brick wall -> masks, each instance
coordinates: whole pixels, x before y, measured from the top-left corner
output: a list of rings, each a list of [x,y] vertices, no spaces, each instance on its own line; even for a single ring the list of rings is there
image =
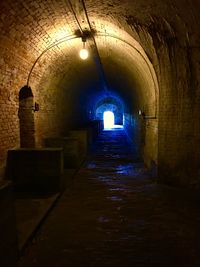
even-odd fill
[[[20,141],[19,104],[19,91],[26,83],[31,68],[38,56],[53,42],[57,39],[72,33],[75,26],[70,24],[71,15],[67,16],[68,10],[66,4],[60,2],[56,4],[51,1],[49,3],[41,1],[1,1],[0,6],[1,13],[0,18],[0,29],[1,33],[0,46],[0,69],[1,73],[0,80],[0,148],[0,169],[4,166],[8,149],[20,146]],[[58,80],[61,80],[66,69],[60,68],[56,60],[68,62],[71,55],[74,51],[73,44],[65,46],[65,49],[57,47],[43,57],[38,63],[32,74],[29,85],[32,87],[34,97],[32,102],[38,101],[40,108],[40,112],[32,114],[35,125],[34,126],[37,145],[41,145],[44,135],[58,134],[62,131],[61,126],[62,114],[66,114],[63,110],[67,111],[66,105],[62,105],[59,99],[63,99],[63,92],[61,92],[62,87],[57,91]],[[70,70],[67,76],[70,77]],[[65,54],[69,57],[66,59]]]
[[[162,53],[160,53],[160,63],[161,71],[160,82],[161,86],[160,91],[160,102],[159,125],[159,170],[161,179],[165,182],[172,184],[196,186],[199,182],[200,175],[199,168],[199,149],[200,145],[199,136],[199,123],[200,119],[199,106],[199,82],[196,75],[198,71],[199,54],[200,53],[188,47],[181,47],[179,44],[175,43],[170,45],[170,47],[164,46],[162,48]],[[188,55],[188,48],[190,52]]]
[[[199,137],[200,123],[200,107],[199,103],[200,95],[199,70],[200,72],[199,63],[200,51],[198,41],[198,31],[194,31],[198,24],[197,20],[192,30],[188,20],[188,29],[181,29],[180,25],[174,24],[172,29],[169,23],[157,18],[153,25],[140,25],[137,29],[135,24],[131,26],[136,39],[141,42],[151,61],[158,77],[159,91],[158,124],[153,120],[149,120],[147,126],[150,131],[146,132],[147,138],[150,142],[146,142],[147,158],[151,155],[152,149],[158,152],[158,175],[161,182],[178,185],[199,187],[200,177],[200,171],[199,167],[200,157],[200,141]],[[150,132],[158,131],[158,148],[152,140]],[[173,32],[177,26],[182,33]],[[190,40],[185,39],[187,32],[190,36]],[[193,12],[193,21],[195,20],[195,12]],[[187,14],[186,20],[190,19]],[[192,12],[191,8],[189,12]]]

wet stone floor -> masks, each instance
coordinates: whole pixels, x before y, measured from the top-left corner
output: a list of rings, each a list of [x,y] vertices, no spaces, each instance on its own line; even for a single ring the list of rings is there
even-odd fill
[[[178,266],[196,267],[200,266],[200,211],[199,206],[200,198],[198,193],[192,193],[185,190],[159,185],[149,174],[143,166],[143,164],[133,157],[133,148],[122,129],[113,131],[104,131],[98,139],[92,152],[87,161],[77,173],[74,178],[70,189],[64,193],[41,227],[31,243],[26,249],[18,264],[18,267],[46,266],[50,267],[83,266],[110,266],[161,267]]]

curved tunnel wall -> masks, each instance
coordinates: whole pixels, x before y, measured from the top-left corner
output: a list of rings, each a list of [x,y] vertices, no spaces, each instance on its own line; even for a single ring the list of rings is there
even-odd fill
[[[140,126],[141,123],[138,117],[138,110],[141,109],[146,112],[146,116],[156,116],[157,110],[157,99],[158,95],[157,88],[153,79],[151,65],[147,58],[141,55],[142,49],[140,48],[141,53],[133,47],[121,41],[116,45],[112,43],[108,36],[106,48],[102,45],[101,39],[97,39],[99,43],[98,47],[106,75],[107,89],[107,93],[112,95],[112,91],[118,94],[126,105],[125,120],[126,129],[130,137],[134,141],[138,154],[140,149],[147,165],[150,166],[151,161],[157,162],[157,120],[147,123],[152,125],[149,127],[146,131],[146,123],[144,128]],[[88,99],[93,99],[92,103],[93,103],[97,94],[105,94],[101,79],[95,61],[91,56],[90,60],[84,63],[79,61],[76,66],[77,70],[76,74],[77,76],[68,81],[68,72],[66,78],[63,76],[63,83],[66,86],[65,91],[68,95],[70,89],[74,97],[73,120],[76,126],[77,125],[87,122],[86,110],[89,103]],[[77,80],[77,85],[72,88],[71,84],[73,80]],[[143,140],[142,143],[139,137],[143,128]],[[135,122],[131,119],[133,116]],[[154,131],[150,130],[154,127]],[[86,75],[89,73],[93,75]],[[77,118],[74,117],[76,113]],[[115,38],[113,41],[116,42]]]
[[[97,3],[87,0],[86,4],[93,28],[98,31],[119,36],[137,47],[140,43],[149,59],[158,79],[159,92],[152,89],[152,79],[148,79],[148,73],[136,54],[132,54],[132,49],[116,40],[103,36],[96,38],[100,54],[109,85],[126,101],[130,103],[131,110],[127,111],[126,119],[128,124],[134,124],[144,128],[143,135],[138,136],[144,144],[143,154],[147,162],[154,158],[157,162],[160,178],[163,182],[182,184],[199,184],[200,174],[199,167],[200,151],[195,148],[200,147],[199,134],[200,130],[199,93],[200,75],[199,64],[200,60],[199,43],[199,22],[198,17],[199,5],[194,0],[187,4],[177,0],[172,4],[167,0],[150,5],[141,1],[135,2],[133,7],[132,1],[114,1]],[[0,25],[1,32],[0,51],[1,84],[0,88],[1,102],[0,160],[3,167],[8,149],[19,145],[19,136],[18,99],[19,91],[26,83],[28,74],[37,57],[52,43],[66,35],[73,34],[77,27],[69,7],[62,1],[53,2],[49,1],[4,1],[0,3],[1,14]],[[65,134],[72,125],[71,118],[78,117],[77,110],[82,111],[79,105],[80,95],[92,95],[93,89],[101,91],[102,85],[95,62],[90,58],[87,66],[76,57],[81,43],[77,40],[72,43],[68,43],[55,47],[39,61],[32,76],[30,85],[33,91],[34,98],[40,105],[40,111],[35,113],[35,136],[37,145],[42,145],[42,138],[48,135]],[[147,116],[152,116],[151,111],[155,111],[156,106],[159,121],[138,117],[138,109],[142,109]],[[158,136],[158,146],[152,145]],[[131,137],[136,137],[136,133],[130,131]],[[88,80],[88,72],[93,79]],[[86,96],[82,103],[87,103]]]

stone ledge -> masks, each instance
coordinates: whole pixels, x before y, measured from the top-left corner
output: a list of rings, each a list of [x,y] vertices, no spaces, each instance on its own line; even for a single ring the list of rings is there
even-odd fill
[[[11,182],[1,181],[0,186],[0,215],[1,213],[0,220],[0,249],[1,253],[0,260],[0,266],[4,267],[5,266],[14,267],[18,257],[18,242],[17,237],[16,222],[15,218],[14,201],[12,184]]]
[[[14,187],[17,191],[43,192],[47,193],[54,192],[58,192],[62,190],[63,182],[63,153],[62,149],[58,148],[41,148],[37,149],[27,148],[21,148],[19,149],[9,150],[8,152],[6,174],[6,178],[7,178],[13,181]]]

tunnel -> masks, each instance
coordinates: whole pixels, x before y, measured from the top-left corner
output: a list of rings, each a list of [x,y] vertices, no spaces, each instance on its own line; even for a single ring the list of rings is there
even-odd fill
[[[183,5],[177,0],[177,4],[160,3],[156,4],[154,9],[150,6],[143,16],[144,7],[140,8],[141,3],[137,4],[135,10],[132,3],[127,1],[101,4],[99,13],[95,11],[95,4],[89,1],[81,4],[78,1],[48,5],[48,2],[42,3],[35,1],[23,3],[19,1],[7,4],[2,0],[1,7],[2,17],[1,22],[2,36],[1,55],[2,78],[1,103],[2,108],[1,139],[1,172],[3,177],[7,150],[27,141],[20,140],[20,126],[18,114],[19,98],[19,93],[23,86],[27,86],[31,88],[33,95],[33,104],[38,103],[40,108],[38,112],[34,112],[34,126],[30,124],[24,128],[34,127],[30,132],[34,135],[26,138],[34,139],[30,145],[42,146],[43,137],[65,135],[68,130],[94,119],[94,107],[98,98],[115,95],[123,102],[125,127],[128,133],[140,151],[146,164],[150,167],[152,163],[158,167],[158,175],[163,182],[182,184],[189,184],[198,183],[199,171],[199,155],[195,148],[199,145],[199,120],[194,118],[199,118],[198,101],[198,39],[197,34],[198,24],[195,20],[198,4],[191,2],[190,7],[191,16],[185,13],[187,5]],[[84,42],[89,52],[89,59],[80,61],[79,52]],[[155,11],[158,15],[151,15],[151,9]],[[130,10],[125,15],[128,6]],[[6,29],[7,34],[3,34]]]
[[[28,172],[32,168],[37,173],[37,166],[42,165],[43,155],[36,153],[53,153],[49,160],[44,160],[44,169],[48,165],[53,174],[57,166],[58,158],[64,167],[77,169],[89,143],[88,155],[92,158],[93,145],[99,134],[104,134],[105,123],[104,116],[106,112],[112,112],[113,120],[110,133],[118,139],[117,130],[124,132],[129,141],[122,148],[132,147],[131,160],[142,163],[156,183],[186,190],[198,190],[200,185],[200,53],[199,45],[200,35],[200,25],[199,18],[200,4],[199,0],[175,0],[151,1],[111,0],[100,1],[86,0],[8,0],[0,0],[0,67],[1,71],[0,80],[0,185],[5,191],[5,184],[9,182],[8,189],[10,195],[13,188],[12,176],[18,172]],[[55,147],[63,146],[64,142],[68,142],[65,149],[72,152],[73,157],[67,156],[67,163],[60,158],[63,152]],[[33,166],[28,161],[27,151],[31,151]],[[0,205],[2,214],[6,209],[6,203]],[[87,52],[80,58],[80,50],[84,48]],[[51,188],[59,188],[58,184],[52,181]],[[18,157],[13,151],[20,151]],[[3,220],[0,225],[8,225]],[[50,141],[54,143],[50,150]],[[18,171],[19,163],[22,169]],[[10,162],[15,165],[10,167]]]

